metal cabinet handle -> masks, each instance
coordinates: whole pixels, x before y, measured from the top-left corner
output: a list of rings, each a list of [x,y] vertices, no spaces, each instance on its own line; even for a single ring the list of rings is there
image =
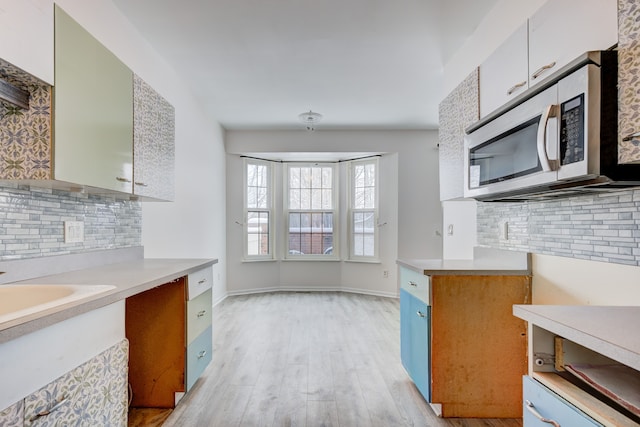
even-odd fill
[[[148,185],[143,182],[135,182],[133,183],[137,186],[145,187],[148,187]]]
[[[206,279],[200,279],[202,280],[198,281],[198,284],[201,284],[206,283]]]
[[[561,427],[559,423],[553,420],[545,418],[536,410],[534,404],[528,400],[525,400],[526,407],[528,411],[532,414],[539,420],[544,423],[552,424],[555,427]]]
[[[408,282],[410,286],[417,287],[417,283],[412,281],[410,281]]]
[[[200,351],[197,357],[197,359],[201,359],[208,353],[204,350],[203,350],[201,351]]]
[[[121,177],[116,177],[116,180],[120,182],[131,183],[131,180],[127,178]]]
[[[512,95],[514,91],[518,90],[517,89],[522,87],[526,85],[526,81],[522,81],[522,82],[515,84],[514,86],[507,90],[507,95]]]
[[[206,310],[201,310],[201,311],[197,313],[197,317],[199,318],[204,316],[206,314]]]
[[[640,137],[640,132],[635,132],[637,133],[633,133],[622,138],[622,141],[627,142],[639,137]]]
[[[423,318],[426,317],[425,314],[420,311],[416,311],[418,312],[416,313],[419,317]]]
[[[30,422],[32,422],[40,418],[48,415],[57,410],[68,402],[68,397],[65,396],[51,407],[51,408],[43,410],[39,412],[30,418]]]
[[[541,67],[532,74],[532,79],[536,79],[537,78],[541,75],[548,70],[552,68],[556,65],[556,62],[554,61],[550,63]]]

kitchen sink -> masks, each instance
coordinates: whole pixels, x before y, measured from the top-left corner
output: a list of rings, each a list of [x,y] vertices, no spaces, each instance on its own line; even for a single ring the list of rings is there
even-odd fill
[[[0,323],[6,322],[12,320],[73,302],[78,302],[108,291],[114,289],[116,286],[106,285],[77,285],[55,284],[6,284],[0,286]]]

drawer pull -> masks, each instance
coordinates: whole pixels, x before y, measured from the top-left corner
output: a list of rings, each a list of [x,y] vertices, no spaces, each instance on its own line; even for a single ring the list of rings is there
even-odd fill
[[[203,350],[201,351],[200,351],[197,357],[197,359],[201,359],[208,353],[204,350]]]
[[[32,417],[30,418],[30,422],[32,422],[42,417],[44,417],[59,409],[68,402],[68,397],[63,397],[61,400],[54,404],[51,408],[43,410],[39,412]]]
[[[149,187],[147,186],[149,185],[143,182],[135,182],[133,183],[137,186],[145,187]]]
[[[197,317],[199,318],[203,317],[206,313],[206,310],[201,310],[201,311],[197,313]]]
[[[631,141],[636,138],[640,137],[640,132],[635,132],[637,133],[633,133],[622,138],[622,141],[626,142]]]
[[[127,178],[121,177],[116,177],[116,180],[120,182],[129,183],[131,183],[131,180]]]
[[[198,281],[199,286],[200,285],[204,283],[206,283],[206,279],[200,279],[202,280]]]
[[[541,67],[532,74],[532,79],[535,79],[539,77],[546,71],[552,68],[556,65],[556,62],[554,61],[550,63]]]
[[[528,400],[525,401],[525,402],[527,410],[532,414],[539,420],[544,423],[552,424],[555,427],[561,427],[559,423],[553,420],[544,418],[535,408],[534,404]]]
[[[512,95],[517,89],[522,87],[526,85],[527,82],[526,81],[522,81],[522,82],[516,84],[509,89],[507,91],[507,95]]]
[[[415,287],[417,287],[417,283],[412,281],[409,281],[409,285]]]
[[[418,312],[416,313],[419,317],[423,318],[426,317],[425,314],[420,311],[416,311]]]

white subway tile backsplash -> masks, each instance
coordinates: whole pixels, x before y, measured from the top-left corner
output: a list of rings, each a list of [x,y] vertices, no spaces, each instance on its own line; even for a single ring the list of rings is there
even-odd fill
[[[115,249],[141,246],[141,202],[124,201],[108,196],[89,195],[42,188],[31,188],[13,183],[7,183],[0,187],[0,220],[4,224],[0,231],[0,260],[9,260],[85,252],[100,249]],[[64,221],[84,221],[85,239],[83,243],[64,243]]]
[[[640,190],[623,190],[617,192],[582,196],[553,200],[512,203],[477,203],[477,239],[479,245],[502,249],[508,249],[634,265],[640,265]],[[509,221],[509,240],[501,239],[499,226],[505,221]]]

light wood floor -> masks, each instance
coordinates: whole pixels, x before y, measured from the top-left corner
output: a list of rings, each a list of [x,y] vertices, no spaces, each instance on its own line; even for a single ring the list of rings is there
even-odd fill
[[[344,293],[299,293],[291,292],[229,297],[213,309],[214,345],[213,361],[192,390],[179,404],[164,425],[169,426],[306,426],[375,427],[420,426],[515,427],[523,425],[519,420],[438,419],[409,379],[400,362],[399,323],[399,301],[394,299]]]

